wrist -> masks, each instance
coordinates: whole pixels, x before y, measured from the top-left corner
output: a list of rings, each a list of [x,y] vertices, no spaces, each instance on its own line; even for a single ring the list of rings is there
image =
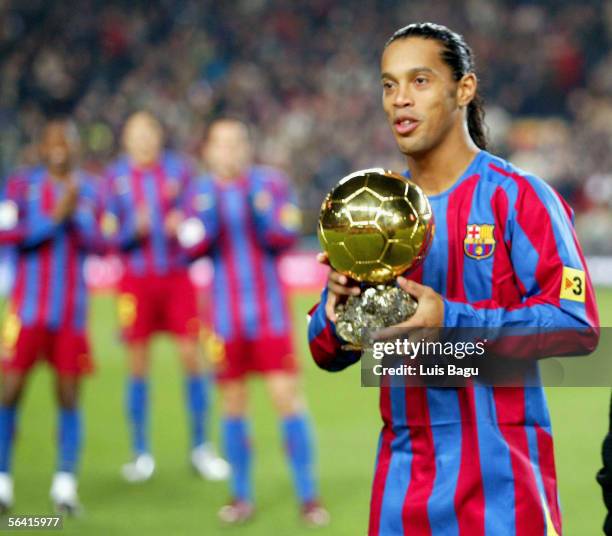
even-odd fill
[[[68,212],[64,211],[58,211],[52,215],[51,220],[54,224],[60,225],[65,222],[68,218],[70,214]]]

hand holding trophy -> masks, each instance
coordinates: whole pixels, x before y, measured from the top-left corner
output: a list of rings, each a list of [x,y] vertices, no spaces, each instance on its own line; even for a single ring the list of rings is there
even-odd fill
[[[433,238],[434,229],[433,214],[428,199],[417,185],[400,175],[384,169],[377,168],[358,171],[343,178],[326,197],[322,204],[318,228],[319,241],[333,269],[361,283],[363,292],[358,296],[352,296],[336,306],[336,330],[339,336],[348,342],[351,348],[360,349],[367,343],[369,333],[404,321],[414,314],[417,304],[411,296],[393,284],[394,278],[417,267],[424,259]]]

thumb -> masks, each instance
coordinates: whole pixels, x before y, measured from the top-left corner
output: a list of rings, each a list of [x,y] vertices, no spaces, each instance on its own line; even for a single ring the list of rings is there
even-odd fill
[[[398,285],[405,291],[412,296],[418,301],[425,291],[427,287],[416,282],[405,278],[400,275],[397,279]]]
[[[334,293],[329,293],[325,306],[326,315],[330,321],[335,323],[337,321],[337,317],[335,311],[335,307],[338,300],[337,295],[333,294]]]

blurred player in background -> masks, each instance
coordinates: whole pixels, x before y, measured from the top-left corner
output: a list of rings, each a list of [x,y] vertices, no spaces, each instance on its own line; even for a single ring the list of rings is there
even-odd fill
[[[78,405],[81,377],[92,370],[92,360],[86,335],[87,297],[83,266],[86,253],[103,248],[99,224],[99,204],[93,180],[76,167],[78,137],[75,125],[63,120],[54,120],[47,123],[42,134],[40,149],[42,165],[16,173],[7,180],[0,205],[0,243],[11,246],[15,253],[15,278],[2,329],[3,375],[0,414],[0,508],[7,509],[13,504],[13,484],[10,474],[11,458],[17,419],[17,408],[30,370],[40,356],[45,358],[56,372],[56,393],[59,406],[57,471],[53,479],[50,494],[56,510],[75,514],[79,509],[76,474],[81,452],[81,418]]]
[[[213,298],[210,311],[220,353],[218,374],[222,400],[224,448],[232,469],[231,483],[232,501],[218,512],[222,521],[235,525],[248,520],[254,513],[251,468],[251,444],[246,416],[248,401],[246,380],[250,373],[262,373],[279,418],[304,522],[316,526],[328,524],[330,514],[319,504],[314,469],[312,437],[304,400],[299,384],[286,292],[279,278],[277,264],[278,255],[296,241],[301,221],[288,181],[276,170],[252,165],[253,151],[247,126],[238,120],[220,119],[211,125],[203,147],[203,155],[210,173],[195,184],[193,194],[188,197],[187,216],[179,232],[180,241],[195,255],[209,254],[214,264]]]
[[[558,355],[560,339],[567,355],[590,353],[598,343],[598,316],[594,293],[573,227],[571,209],[544,181],[521,171],[487,152],[482,109],[471,50],[461,36],[442,26],[427,23],[410,25],[396,32],[385,46],[381,62],[382,104],[399,149],[406,158],[408,174],[429,196],[437,227],[431,249],[422,266],[396,283],[419,302],[415,315],[401,326],[407,328],[519,326],[560,330],[560,335],[541,340],[538,357]],[[426,534],[513,535],[562,534],[550,418],[542,387],[496,387],[478,384],[460,388],[381,387],[380,408],[383,421],[371,500],[369,535]],[[348,296],[361,293],[358,285],[332,270],[320,304],[314,309],[309,327],[310,347],[316,362],[323,368],[337,371],[359,360],[360,354],[343,350],[335,331],[335,305]],[[484,224],[492,227],[492,248],[467,248]]]
[[[128,351],[130,374],[127,391],[127,412],[132,431],[133,461],[122,468],[123,477],[130,482],[145,481],[153,475],[155,464],[149,441],[149,391],[148,380],[151,336],[164,330],[173,336],[186,375],[185,384],[187,409],[190,419],[191,445],[191,464],[200,475],[211,480],[226,479],[230,470],[227,462],[217,456],[207,439],[205,430],[208,402],[208,385],[199,353],[198,341],[200,324],[195,290],[188,274],[186,258],[176,239],[176,227],[181,218],[180,207],[183,194],[190,180],[190,172],[183,159],[164,149],[163,129],[157,119],[147,112],[137,112],[127,120],[123,133],[124,155],[111,167],[108,206],[104,224],[106,233],[120,252],[124,269],[118,297],[118,316]]]

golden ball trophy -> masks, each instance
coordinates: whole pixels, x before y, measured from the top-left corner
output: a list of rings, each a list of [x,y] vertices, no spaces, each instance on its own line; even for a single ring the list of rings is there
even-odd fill
[[[318,227],[319,241],[333,269],[362,284],[362,293],[358,296],[352,296],[336,306],[336,332],[354,349],[362,349],[368,342],[369,334],[379,329],[400,323],[414,314],[417,306],[414,298],[393,284],[395,278],[413,270],[423,261],[432,241],[434,232],[433,214],[428,199],[418,186],[404,177],[391,171],[376,168],[357,171],[343,178],[326,197],[322,204]]]

